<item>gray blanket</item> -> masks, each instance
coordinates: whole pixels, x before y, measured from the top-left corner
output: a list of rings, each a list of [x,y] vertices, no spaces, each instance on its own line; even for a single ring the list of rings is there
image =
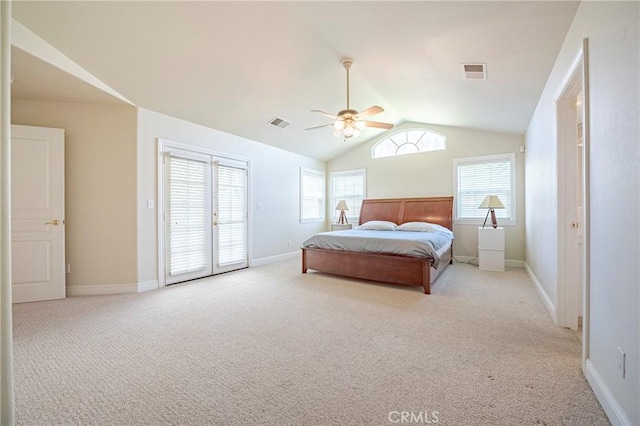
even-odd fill
[[[450,246],[454,235],[443,232],[419,232],[362,230],[354,229],[338,231],[318,233],[304,242],[302,247],[309,248],[317,248],[344,251],[361,252],[383,254],[390,254],[432,259],[432,267],[437,268],[444,248]]]

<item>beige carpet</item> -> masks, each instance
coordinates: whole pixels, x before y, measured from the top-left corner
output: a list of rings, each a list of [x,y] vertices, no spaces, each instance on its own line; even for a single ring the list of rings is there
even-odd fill
[[[385,425],[399,424],[403,420],[448,425],[596,425],[609,423],[580,370],[580,343],[572,332],[553,325],[523,270],[515,269],[503,273],[483,272],[468,264],[451,265],[439,279],[428,297],[420,289],[382,285],[312,273],[302,276],[298,260],[259,267],[137,295],[68,298],[60,301],[25,304],[14,306],[17,423],[44,425],[64,424],[129,425],[138,424]]]

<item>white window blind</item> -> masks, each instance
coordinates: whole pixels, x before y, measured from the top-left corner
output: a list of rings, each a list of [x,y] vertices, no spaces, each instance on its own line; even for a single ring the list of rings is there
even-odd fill
[[[355,170],[330,173],[331,191],[331,199],[329,208],[332,210],[332,221],[337,221],[340,211],[334,210],[340,200],[345,200],[349,210],[345,212],[349,221],[356,224],[359,219],[360,211],[362,205],[362,201],[365,197],[366,171],[363,169]]]
[[[324,172],[317,171],[309,169],[301,168],[301,195],[300,222],[317,222],[324,221],[325,213],[325,177]]]
[[[217,234],[217,248],[218,266],[222,267],[240,264],[241,267],[246,266],[248,257],[247,236],[247,168],[230,166],[218,163],[217,168]]]
[[[209,216],[210,212],[210,182],[209,178],[210,168],[208,162],[168,155],[166,160],[165,189],[166,216],[165,221],[167,240],[165,244],[166,250],[166,264],[169,276],[179,275],[202,270],[210,269],[211,262],[210,257],[210,230]]]
[[[471,220],[484,219],[488,210],[478,208],[486,196],[491,195],[499,196],[506,209],[495,209],[496,217],[506,219],[510,221],[515,221],[515,204],[514,200],[515,190],[515,154],[503,154],[454,160],[455,186],[456,190],[455,203],[456,210],[455,219],[460,220]]]

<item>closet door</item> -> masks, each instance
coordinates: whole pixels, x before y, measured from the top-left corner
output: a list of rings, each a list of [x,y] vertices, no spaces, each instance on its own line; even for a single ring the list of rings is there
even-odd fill
[[[248,267],[248,206],[247,202],[248,186],[248,172],[247,163],[223,158],[214,158],[214,166],[212,171],[214,183],[213,235],[214,245],[214,274]]]
[[[165,155],[164,191],[165,233],[165,267],[166,285],[212,275],[212,235],[211,228],[212,218],[211,213],[212,209],[211,196],[212,191],[211,178],[211,157],[177,150],[169,150]]]

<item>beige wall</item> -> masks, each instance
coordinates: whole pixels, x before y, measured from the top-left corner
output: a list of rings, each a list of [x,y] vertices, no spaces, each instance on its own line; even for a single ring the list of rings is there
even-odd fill
[[[71,274],[66,276],[69,294],[92,294],[85,286],[95,286],[95,293],[135,292],[139,283],[148,284],[157,280],[157,208],[147,209],[147,200],[157,201],[157,141],[158,137],[248,159],[251,165],[250,197],[251,203],[249,214],[252,228],[251,240],[252,244],[251,259],[257,260],[297,251],[303,241],[315,233],[324,230],[325,223],[299,224],[299,170],[301,166],[325,171],[326,163],[151,111],[124,106],[14,100],[12,106],[13,124],[64,128],[66,133],[65,172],[66,200],[66,262],[71,264]],[[81,286],[83,291],[73,291]]]
[[[504,225],[506,236],[506,251],[505,255],[508,260],[524,261],[524,155],[520,153],[519,148],[524,142],[523,135],[476,131],[452,127],[406,123],[394,128],[393,132],[410,128],[427,128],[444,134],[447,138],[447,150],[377,159],[371,159],[371,149],[385,134],[359,145],[350,151],[329,162],[327,172],[366,168],[368,198],[422,197],[427,196],[453,196],[453,160],[457,158],[504,153],[516,153],[516,169],[517,175],[516,196],[517,202],[516,225]],[[477,257],[477,225],[458,224],[453,226],[455,234],[454,255]]]
[[[137,284],[136,211],[136,108],[127,106],[84,104],[16,100],[12,102],[12,124],[61,128],[65,130],[66,244],[66,263],[71,264],[71,274],[66,275],[68,291],[72,286],[128,285]]]
[[[239,156],[249,160],[251,172],[249,218],[252,230],[250,259],[256,260],[298,251],[303,241],[315,233],[324,230],[325,223],[299,224],[299,168],[304,167],[325,171],[326,163],[233,135],[148,110],[139,109],[138,114],[138,242],[139,246],[138,265],[141,283],[158,279],[157,260],[157,209],[146,209],[147,200],[157,200],[157,166],[158,160],[157,137],[230,155]]]

